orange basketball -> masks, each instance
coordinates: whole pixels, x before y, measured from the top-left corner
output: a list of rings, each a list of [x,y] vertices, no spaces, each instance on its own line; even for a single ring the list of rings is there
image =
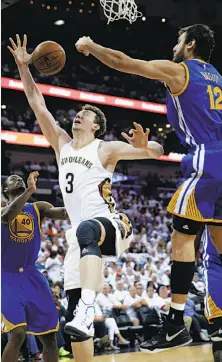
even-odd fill
[[[32,62],[36,69],[41,73],[48,75],[52,75],[56,74],[62,70],[65,64],[66,60],[66,56],[64,50],[58,43],[51,41],[45,41],[37,46],[33,53]]]

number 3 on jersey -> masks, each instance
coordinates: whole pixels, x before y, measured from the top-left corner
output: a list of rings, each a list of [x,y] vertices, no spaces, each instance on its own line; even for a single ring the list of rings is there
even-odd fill
[[[217,110],[222,110],[222,90],[217,86],[213,88],[209,85],[207,89],[207,93],[209,94],[210,102],[210,109]]]
[[[66,193],[72,193],[74,188],[73,186],[74,178],[74,174],[72,173],[67,173],[66,178],[66,188],[65,186]]]

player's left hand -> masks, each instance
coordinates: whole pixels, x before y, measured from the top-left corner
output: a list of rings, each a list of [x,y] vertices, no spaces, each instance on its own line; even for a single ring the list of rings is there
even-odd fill
[[[128,136],[126,133],[122,132],[121,134],[132,146],[136,148],[147,149],[148,145],[148,138],[150,131],[147,127],[146,132],[144,132],[143,127],[139,124],[135,122],[133,122],[135,129],[131,129],[129,132],[130,135],[132,135],[132,137]]]
[[[82,52],[85,56],[89,56],[88,44],[93,43],[92,39],[89,37],[84,36],[84,37],[79,38],[79,39],[76,43],[75,45],[78,52]]]
[[[29,64],[31,62],[32,58],[32,54],[28,54],[26,49],[27,45],[27,35],[25,34],[24,36],[23,43],[22,43],[18,34],[16,34],[17,45],[12,38],[9,38],[12,47],[9,46],[7,47],[13,56],[18,66],[25,66]]]
[[[37,177],[39,176],[39,172],[37,171],[35,171],[31,173],[30,174],[28,178],[27,183],[28,189],[30,189],[30,190],[33,194],[36,190]]]

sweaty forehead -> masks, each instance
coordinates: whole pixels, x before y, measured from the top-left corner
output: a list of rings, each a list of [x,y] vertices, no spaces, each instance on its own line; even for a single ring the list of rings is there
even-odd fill
[[[19,179],[21,178],[17,175],[11,175],[7,178],[6,182],[8,182],[6,183],[14,181],[15,180]]]
[[[185,40],[186,36],[186,32],[185,32],[181,34],[178,39],[178,42],[181,42]]]
[[[91,110],[84,109],[80,111],[79,114],[88,115],[95,115],[95,113]]]

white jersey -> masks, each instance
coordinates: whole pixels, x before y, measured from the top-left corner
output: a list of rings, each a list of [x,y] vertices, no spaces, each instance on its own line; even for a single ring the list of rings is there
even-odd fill
[[[69,216],[72,226],[75,226],[85,220],[101,216],[110,218],[115,216],[115,203],[111,192],[112,178],[113,174],[104,169],[98,155],[98,150],[101,140],[96,139],[86,146],[78,150],[73,149],[72,145],[72,141],[63,146],[60,153],[59,172],[59,182],[63,197],[65,207]]]
[[[59,182],[63,197],[65,207],[69,216],[72,225],[71,229],[67,230],[66,236],[69,247],[64,262],[64,286],[65,290],[80,288],[80,276],[79,272],[80,250],[76,235],[76,231],[78,226],[82,221],[98,217],[106,217],[111,221],[116,231],[116,238],[115,242],[116,248],[116,256],[120,255],[128,248],[132,238],[132,226],[128,218],[123,214],[117,214],[115,211],[115,203],[111,192],[112,178],[113,174],[104,169],[98,155],[98,150],[101,140],[95,139],[93,142],[78,150],[73,149],[72,145],[72,141],[64,145],[60,151],[59,174]],[[103,278],[101,275],[101,288],[103,284]]]

